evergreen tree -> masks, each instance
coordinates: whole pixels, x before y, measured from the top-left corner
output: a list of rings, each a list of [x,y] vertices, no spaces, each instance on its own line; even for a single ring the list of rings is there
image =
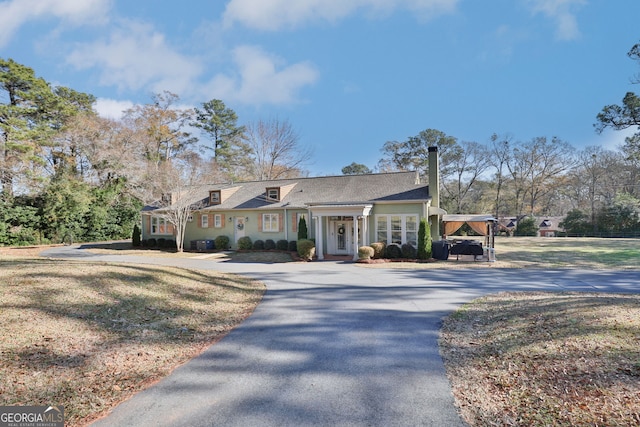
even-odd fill
[[[423,260],[430,259],[432,256],[432,242],[431,231],[426,218],[422,218],[419,225],[418,236],[418,243],[417,258]]]
[[[306,222],[304,216],[301,216],[298,225],[298,240],[308,239],[308,232]]]

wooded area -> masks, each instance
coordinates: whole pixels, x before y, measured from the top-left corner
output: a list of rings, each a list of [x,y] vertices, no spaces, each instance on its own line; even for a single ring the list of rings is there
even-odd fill
[[[18,245],[68,241],[92,241],[130,238],[143,204],[171,202],[164,196],[186,191],[190,185],[245,180],[264,180],[302,176],[314,152],[300,144],[297,133],[288,121],[270,120],[239,126],[237,114],[220,100],[210,100],[193,109],[178,107],[179,96],[170,92],[156,93],[148,104],[132,106],[117,120],[100,117],[94,109],[95,96],[45,82],[29,67],[0,58],[0,245]],[[520,142],[511,135],[492,135],[485,144],[461,140],[434,129],[427,129],[404,141],[388,141],[381,146],[382,158],[373,170],[354,162],[342,169],[344,174],[415,170],[427,177],[427,147],[438,146],[440,154],[442,207],[450,213],[491,213],[497,216],[567,215],[564,225],[571,235],[637,235],[640,231],[640,132],[626,139],[619,149],[609,150],[595,146],[579,150],[557,137],[539,137]],[[630,92],[623,99],[623,106],[606,106],[597,116],[596,131],[612,128],[617,130],[640,125],[640,98]],[[640,60],[640,48],[636,44],[628,54],[633,60]]]

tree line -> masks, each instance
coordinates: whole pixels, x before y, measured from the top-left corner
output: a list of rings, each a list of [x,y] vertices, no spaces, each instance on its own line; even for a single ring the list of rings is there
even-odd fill
[[[299,144],[298,134],[287,120],[270,119],[240,126],[235,112],[218,99],[204,102],[196,108],[180,108],[178,95],[166,91],[153,95],[150,102],[127,109],[120,119],[103,118],[95,110],[96,97],[66,87],[54,86],[35,74],[33,69],[9,59],[0,59],[0,244],[6,245],[57,242],[69,240],[93,241],[131,237],[134,225],[139,222],[139,212],[144,205],[167,202],[166,196],[198,184],[244,180],[266,180],[301,176],[313,153]]]

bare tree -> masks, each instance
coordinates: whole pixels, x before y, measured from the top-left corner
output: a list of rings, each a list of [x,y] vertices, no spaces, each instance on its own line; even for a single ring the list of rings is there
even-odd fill
[[[260,120],[247,126],[245,136],[246,141],[251,148],[254,162],[254,179],[261,180],[269,180],[302,176],[303,166],[311,160],[313,154],[312,149],[299,145],[299,136],[288,121],[281,121],[277,119],[266,121]]]
[[[496,193],[495,199],[494,210],[495,217],[499,219],[500,212],[502,192],[502,188],[505,182],[505,168],[510,155],[510,146],[512,137],[508,135],[501,137],[494,133],[491,137],[491,144],[488,150],[489,152],[488,158],[490,164],[496,169],[495,178],[496,185],[495,189]]]
[[[443,186],[450,199],[454,204],[456,213],[462,213],[464,209],[465,200],[473,186],[479,178],[489,167],[488,154],[486,148],[477,142],[467,142],[463,141],[458,144],[460,149],[451,157],[449,165],[450,171],[450,178],[443,182]]]

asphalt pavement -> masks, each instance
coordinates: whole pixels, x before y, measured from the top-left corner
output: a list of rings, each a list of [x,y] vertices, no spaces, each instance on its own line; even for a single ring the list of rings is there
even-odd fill
[[[263,281],[267,287],[264,299],[251,316],[223,339],[161,381],[119,405],[109,415],[93,424],[98,427],[111,426],[439,426],[453,427],[465,425],[457,412],[438,347],[438,336],[442,318],[462,304],[482,295],[495,292],[536,290],[638,293],[640,289],[640,271],[534,270],[488,268],[484,269],[428,270],[366,268],[349,263],[330,261],[306,263],[269,264],[223,262],[189,258],[161,258],[91,254],[77,246],[53,248],[42,255],[50,257],[140,263],[215,270],[246,275]]]

